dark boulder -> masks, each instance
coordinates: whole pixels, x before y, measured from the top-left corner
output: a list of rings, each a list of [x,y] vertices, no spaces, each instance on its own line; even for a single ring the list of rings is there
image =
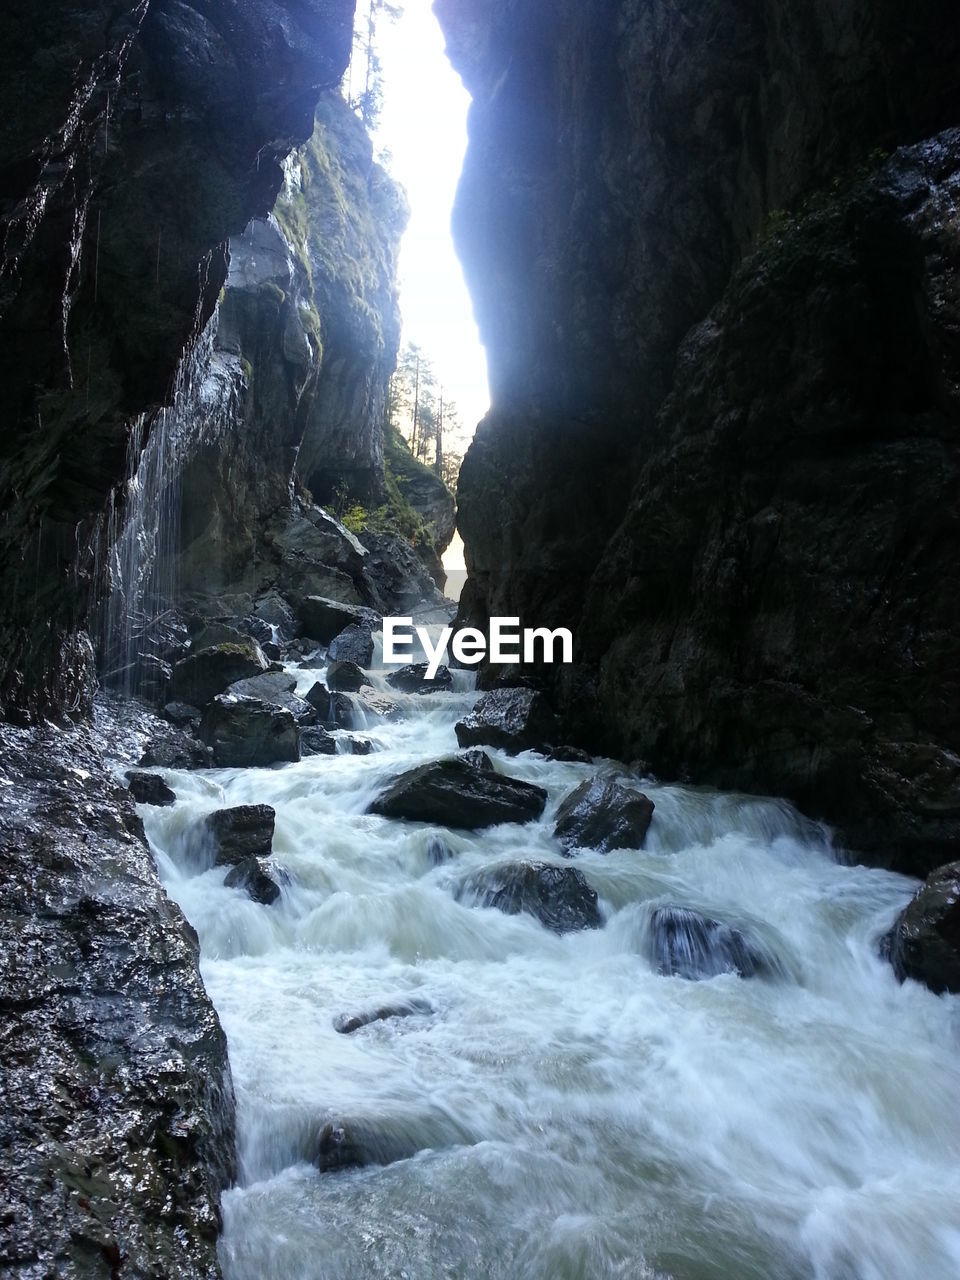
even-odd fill
[[[489,746],[501,748],[514,754],[550,741],[556,735],[556,720],[542,692],[527,688],[515,687],[492,690],[481,697],[471,713],[456,725],[456,735],[460,747]]]
[[[317,596],[306,596],[300,607],[300,618],[306,634],[317,639],[321,644],[328,645],[338,634],[351,625],[359,626],[371,631],[381,628],[382,619],[375,611],[359,606],[347,604],[325,597]]]
[[[913,978],[923,983],[936,993],[960,993],[960,861],[939,868],[930,874],[924,884],[901,914],[886,941],[887,952],[899,979]]]
[[[281,895],[280,885],[259,857],[250,856],[234,865],[224,880],[224,886],[231,888],[239,888],[245,891],[251,899],[265,906],[273,904]]]
[[[222,694],[205,708],[200,728],[201,740],[213,749],[213,764],[218,767],[255,767],[300,760],[298,726],[291,711],[252,699],[241,699]]]
[[[322,723],[328,727],[358,727],[362,722],[362,718],[357,714],[350,696],[346,693],[329,690],[323,682],[317,681],[305,695],[305,699],[315,710]]]
[[[237,681],[260,674],[267,669],[268,662],[256,642],[241,637],[237,643],[224,643],[191,653],[174,665],[171,686],[173,700],[203,707]]]
[[[762,976],[783,972],[780,963],[755,941],[747,938],[739,929],[690,909],[675,905],[656,908],[651,917],[647,934],[647,954],[661,974],[678,976],[687,979],[704,979],[727,973],[735,973],[742,977]]]
[[[489,755],[479,748],[465,750],[458,753],[456,758],[462,761],[471,767],[485,772],[494,773],[495,769],[493,762]]]
[[[409,664],[389,673],[386,677],[386,682],[392,687],[402,692],[426,694],[450,690],[453,685],[453,679],[449,668],[443,665],[439,666],[432,680],[426,678],[428,663]]]
[[[337,691],[350,692],[356,692],[363,687],[370,686],[372,682],[356,662],[347,660],[333,660],[328,663],[326,674],[326,682],[329,689]]]
[[[131,794],[137,803],[164,807],[174,804],[176,800],[176,794],[158,774],[150,773],[137,770],[131,770],[126,773]]]
[[[174,726],[159,725],[152,730],[145,745],[139,764],[142,768],[163,768],[188,769],[209,767],[213,758],[210,749],[188,731]]]
[[[283,671],[269,671],[260,675],[251,677],[235,682],[229,686],[227,693],[235,697],[253,699],[275,706],[283,707],[291,712],[298,723],[311,720],[315,717],[315,709],[296,693],[296,677]]]
[[[276,592],[270,592],[257,600],[253,607],[253,615],[272,629],[274,639],[280,643],[288,643],[300,633],[301,628],[292,608],[286,600]]]
[[[655,806],[642,792],[628,788],[609,778],[596,777],[584,781],[564,798],[558,810],[554,835],[568,851],[579,847],[593,849],[604,853],[614,849],[642,849]]]
[[[522,862],[484,870],[469,878],[458,893],[459,900],[471,899],[483,906],[494,907],[507,914],[527,913],[535,917],[548,928],[558,933],[601,927],[603,922],[596,893],[577,869],[538,862]]]
[[[349,735],[342,735],[339,740],[342,744],[346,753],[359,756],[365,756],[373,753],[374,749],[374,745],[372,741],[368,739]]]
[[[433,1013],[433,1008],[427,1001],[417,998],[396,1002],[353,1015],[342,1014],[335,1018],[333,1024],[336,1031],[342,1034],[350,1034],[361,1028],[374,1022],[420,1015],[427,1015]]]
[[[312,725],[301,728],[300,733],[300,749],[302,758],[319,754],[328,755],[337,755],[337,740],[323,727],[319,725]]]
[[[429,822],[454,828],[475,830],[506,822],[525,823],[540,817],[546,804],[547,793],[541,788],[504,775],[487,773],[471,767],[460,760],[441,760],[418,767],[403,774],[374,802],[369,811],[385,817]]]
[[[226,865],[235,866],[253,857],[267,856],[271,853],[275,824],[275,811],[271,806],[263,804],[239,806],[218,810],[206,816],[201,823],[203,832],[214,848],[216,865]]]
[[[374,650],[374,643],[370,629],[366,626],[351,624],[336,635],[329,645],[328,656],[329,660],[338,663],[349,662],[361,667],[369,667],[372,662]]]
[[[545,752],[546,759],[553,761],[591,764],[594,758],[586,751],[572,746],[567,746],[552,747]]]
[[[202,709],[187,703],[173,701],[166,704],[163,708],[162,715],[172,724],[179,727],[195,727],[199,724],[202,714]]]

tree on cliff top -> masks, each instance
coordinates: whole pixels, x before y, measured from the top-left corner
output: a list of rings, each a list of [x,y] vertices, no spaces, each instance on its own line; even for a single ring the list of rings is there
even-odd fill
[[[402,16],[402,6],[385,0],[367,0],[366,15],[363,19],[358,13],[355,23],[351,61],[348,68],[345,95],[349,103],[359,114],[369,132],[375,129],[382,105],[382,69],[376,46],[377,24],[382,19],[395,21]]]

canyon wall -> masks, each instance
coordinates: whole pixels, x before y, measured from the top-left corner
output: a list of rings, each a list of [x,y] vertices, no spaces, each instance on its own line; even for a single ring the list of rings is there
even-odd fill
[[[131,424],[167,401],[183,351],[207,324],[227,274],[226,240],[271,208],[282,183],[281,160],[310,135],[319,91],[338,82],[350,51],[354,0],[263,0],[241,6],[222,0],[192,4],[171,0],[84,4],[55,0],[39,13],[35,4],[7,5],[0,65],[4,112],[0,141],[0,367],[4,388],[4,429],[0,443],[0,584],[5,604],[0,631],[0,713],[28,718],[89,705],[91,649],[82,633],[106,551],[105,507],[129,468],[128,447],[149,437]]]
[[[526,625],[572,625],[578,642],[575,668],[524,673],[552,688],[572,737],[617,755],[638,756],[660,775],[783,794],[840,826],[843,839],[876,860],[919,871],[937,863],[960,835],[954,673],[957,663],[956,564],[957,135],[934,136],[960,120],[955,68],[960,35],[950,3],[713,3],[436,0],[450,55],[475,99],[454,228],[489,360],[494,405],[464,462],[457,503],[470,578],[460,611],[466,619],[518,614]]]

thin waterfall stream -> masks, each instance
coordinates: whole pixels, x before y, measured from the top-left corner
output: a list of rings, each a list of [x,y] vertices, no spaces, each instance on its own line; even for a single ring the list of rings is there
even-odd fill
[[[644,850],[563,855],[552,834],[556,807],[571,788],[615,762],[568,763],[490,750],[496,770],[547,788],[548,807],[538,822],[468,833],[370,815],[370,803],[404,769],[457,752],[454,724],[476,701],[472,674],[455,670],[452,691],[396,696],[403,718],[365,727],[373,753],[322,755],[272,769],[165,770],[179,800],[171,808],[140,808],[164,883],[200,934],[203,978],[226,1029],[238,1103],[239,1183],[225,1196],[221,1260],[227,1280],[482,1277],[517,1280],[659,1276],[685,1280],[890,1280],[909,1275],[948,1280],[960,1273],[960,1117],[955,1090],[957,1009],[915,983],[899,984],[877,945],[913,889],[910,880],[881,870],[840,864],[827,833],[782,802],[642,781],[656,808]],[[472,874],[519,858],[578,868],[598,895],[603,927],[557,935],[533,917],[476,905],[461,889]],[[193,835],[198,819],[218,808],[264,802],[277,811],[272,860],[287,873],[280,900],[266,907],[224,884]],[[664,908],[685,908],[745,932],[775,963],[750,979],[725,971],[697,980],[660,971],[654,919]],[[388,1164],[321,1172],[316,1163],[321,1133],[328,1124],[366,1129],[403,1157]],[[336,1020],[399,1005],[407,1016],[379,1017],[345,1035]],[[326,672],[322,656],[313,667],[289,667],[303,693]],[[378,638],[372,683],[386,690]]]

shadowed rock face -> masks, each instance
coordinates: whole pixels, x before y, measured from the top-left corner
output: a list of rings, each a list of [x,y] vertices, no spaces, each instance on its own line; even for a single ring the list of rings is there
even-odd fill
[[[259,0],[239,6],[226,0],[194,4],[164,0],[83,4],[60,0],[41,6],[16,0],[4,9],[5,38],[0,57],[0,364],[6,414],[0,445],[0,590],[6,603],[0,631],[0,713],[81,710],[86,701],[89,654],[74,637],[85,618],[106,523],[103,513],[108,496],[125,475],[132,417],[153,411],[165,400],[182,352],[210,316],[226,274],[225,240],[271,207],[281,183],[280,158],[310,134],[319,89],[337,82],[349,56],[353,0]]]
[[[0,1180],[4,1189],[1,1250],[4,1276],[55,1275],[67,1280],[123,1274],[214,1278],[220,1274],[216,1254],[221,1190],[235,1178],[233,1095],[224,1034],[200,980],[196,935],[161,888],[130,793],[108,773],[92,730],[22,730],[0,727],[4,782],[0,821],[0,888],[5,909],[0,920],[0,1003],[4,1036],[3,1107],[0,1116]]]
[[[880,167],[875,151],[931,137],[960,117],[954,71],[960,33],[949,3],[849,0],[827,7],[799,1],[715,3],[438,0],[452,59],[474,95],[470,142],[454,225],[489,359],[494,404],[464,462],[457,500],[470,578],[460,606],[463,621],[518,615],[523,625],[572,627],[578,666],[542,670],[574,740],[628,759],[639,755],[660,775],[785,794],[815,815],[842,824],[844,837],[876,860],[926,872],[958,838],[955,612],[956,487],[956,243],[947,229],[957,217],[957,137],[947,134]]]

